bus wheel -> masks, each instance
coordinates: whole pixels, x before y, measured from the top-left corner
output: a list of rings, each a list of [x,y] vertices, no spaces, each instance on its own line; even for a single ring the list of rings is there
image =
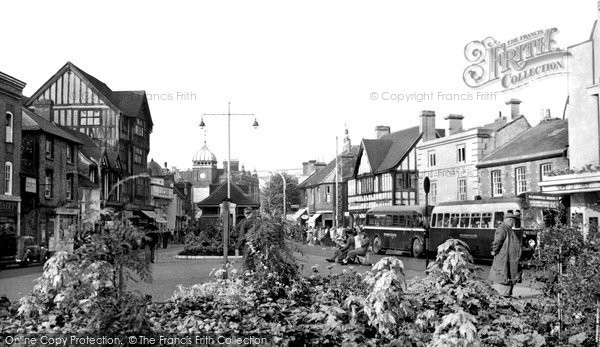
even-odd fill
[[[412,256],[415,257],[421,257],[423,254],[424,250],[423,243],[420,239],[417,238],[413,240],[412,247]]]
[[[380,236],[375,236],[373,240],[373,252],[377,254],[383,254],[385,253],[381,246],[381,241],[379,237]]]

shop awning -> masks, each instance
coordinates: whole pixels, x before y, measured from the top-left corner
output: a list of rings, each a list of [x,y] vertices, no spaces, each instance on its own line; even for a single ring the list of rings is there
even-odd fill
[[[155,220],[156,218],[156,213],[153,211],[151,211],[141,210],[142,213],[149,218]]]
[[[295,213],[294,213],[292,217],[294,221],[298,220],[301,216],[307,212],[307,208],[304,208],[299,210]]]
[[[314,225],[316,221],[316,220],[322,215],[317,213],[317,214],[312,215],[308,220],[308,224],[310,225]]]

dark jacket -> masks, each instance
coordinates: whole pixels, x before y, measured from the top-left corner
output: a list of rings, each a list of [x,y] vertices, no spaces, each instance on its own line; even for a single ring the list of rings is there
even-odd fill
[[[495,254],[489,278],[494,282],[507,285],[517,283],[519,275],[518,263],[521,256],[521,240],[515,233],[512,228],[505,223],[501,223],[496,230],[494,240],[492,244],[492,250]]]
[[[342,252],[346,252],[350,250],[353,250],[355,245],[355,240],[353,235],[347,237],[345,245],[339,250]]]
[[[251,228],[253,227],[254,223],[254,218],[247,218],[238,223],[238,224],[235,229],[236,229],[237,240],[236,245],[236,249],[242,250],[246,242],[246,236]]]

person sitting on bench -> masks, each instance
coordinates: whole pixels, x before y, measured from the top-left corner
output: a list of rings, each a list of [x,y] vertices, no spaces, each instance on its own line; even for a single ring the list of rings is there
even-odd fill
[[[343,264],[353,263],[357,263],[357,256],[365,256],[368,250],[370,243],[370,239],[365,236],[365,232],[362,228],[359,230],[359,234],[356,238],[355,245],[355,249],[348,252],[346,257],[343,261]]]
[[[354,233],[350,228],[347,232],[347,236],[345,244],[338,243],[338,247],[335,252],[332,258],[326,259],[326,261],[331,262],[335,262],[337,258],[339,263],[342,263],[348,252],[354,249],[355,242]]]

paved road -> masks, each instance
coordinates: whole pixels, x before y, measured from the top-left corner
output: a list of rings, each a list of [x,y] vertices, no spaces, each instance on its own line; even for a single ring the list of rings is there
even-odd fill
[[[222,259],[200,260],[175,259],[175,255],[183,249],[183,245],[170,245],[167,249],[158,249],[157,254],[157,259],[153,265],[153,283],[131,283],[130,288],[152,296],[155,301],[164,301],[171,297],[178,285],[189,286],[207,281],[211,279],[210,273],[213,269],[222,268]],[[303,245],[299,247],[301,252],[296,255],[302,268],[303,273],[307,275],[312,273],[315,265],[321,275],[336,274],[351,269],[363,273],[369,270],[371,266],[344,266],[337,264],[331,264],[325,261],[333,252],[333,248],[327,247]],[[6,294],[10,300],[15,300],[30,292],[33,287],[35,279],[41,275],[42,267],[38,265],[25,268],[12,268],[0,271],[0,295]],[[425,276],[425,260],[403,256],[399,256],[405,266],[407,279]],[[530,297],[533,293],[527,288],[528,284],[523,284],[515,289],[515,296]],[[485,265],[479,265],[483,270],[483,277],[487,278],[490,267]],[[232,262],[235,268],[240,269],[240,261],[235,258]],[[374,262],[380,259],[384,256],[374,256]]]

